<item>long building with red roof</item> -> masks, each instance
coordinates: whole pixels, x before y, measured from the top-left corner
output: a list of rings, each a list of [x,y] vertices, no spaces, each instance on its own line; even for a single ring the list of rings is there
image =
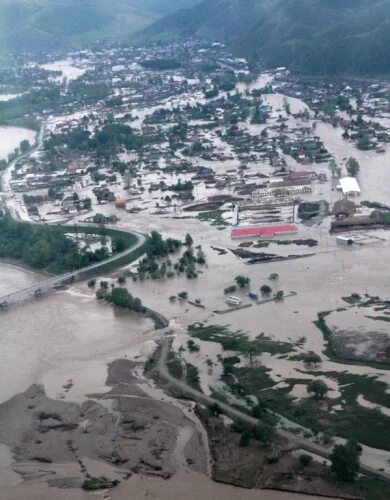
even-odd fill
[[[231,238],[254,237],[271,237],[279,235],[288,234],[294,234],[298,232],[298,227],[294,224],[283,224],[279,225],[253,226],[248,226],[236,227],[231,230]]]

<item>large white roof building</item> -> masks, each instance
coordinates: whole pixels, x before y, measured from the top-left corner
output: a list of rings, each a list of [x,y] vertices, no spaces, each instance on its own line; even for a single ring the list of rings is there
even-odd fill
[[[341,189],[343,193],[345,196],[352,195],[360,194],[361,191],[359,185],[357,181],[354,177],[345,177],[340,179],[339,183],[341,183],[337,187],[337,189]]]

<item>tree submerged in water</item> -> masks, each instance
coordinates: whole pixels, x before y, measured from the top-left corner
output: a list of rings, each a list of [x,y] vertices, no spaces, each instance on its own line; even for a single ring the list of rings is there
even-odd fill
[[[104,297],[107,301],[112,303],[117,306],[123,308],[128,309],[135,312],[144,312],[145,308],[142,303],[140,299],[131,295],[129,291],[125,288],[115,287],[109,292],[104,293]]]
[[[341,444],[336,444],[330,456],[331,464],[331,471],[335,474],[336,478],[342,481],[354,481],[359,471],[360,465],[360,455],[361,449],[358,444],[349,440],[345,445]]]

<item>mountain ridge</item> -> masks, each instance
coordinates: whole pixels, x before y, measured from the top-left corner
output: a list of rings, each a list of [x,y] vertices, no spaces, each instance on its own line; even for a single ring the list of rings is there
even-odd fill
[[[287,66],[294,71],[313,74],[333,74],[348,73],[366,75],[390,75],[390,0],[217,0],[213,2],[204,1],[159,19],[135,35],[134,40],[139,42],[175,39],[192,36],[225,42],[234,53],[262,63],[266,66]]]
[[[122,40],[128,38],[129,34],[146,26],[160,17],[169,13],[178,8],[193,5],[197,0],[175,0],[174,4],[169,0],[0,0],[0,53],[7,54],[25,52],[48,51],[59,49],[81,48],[98,40]]]

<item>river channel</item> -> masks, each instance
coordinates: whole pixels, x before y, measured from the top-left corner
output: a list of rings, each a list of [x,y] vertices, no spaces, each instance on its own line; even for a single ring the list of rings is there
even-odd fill
[[[115,310],[110,305],[100,305],[84,284],[69,290],[56,292],[43,298],[21,304],[0,312],[0,379],[9,382],[0,385],[0,403],[27,389],[32,383],[44,383],[47,393],[52,397],[62,397],[63,387],[71,378],[75,386],[67,394],[67,399],[79,401],[89,392],[105,391],[106,367],[108,362],[126,355],[131,356],[142,354],[144,343],[149,340],[148,332],[152,327],[151,322],[121,311]],[[34,283],[42,279],[41,275],[6,264],[0,264],[0,295]]]

